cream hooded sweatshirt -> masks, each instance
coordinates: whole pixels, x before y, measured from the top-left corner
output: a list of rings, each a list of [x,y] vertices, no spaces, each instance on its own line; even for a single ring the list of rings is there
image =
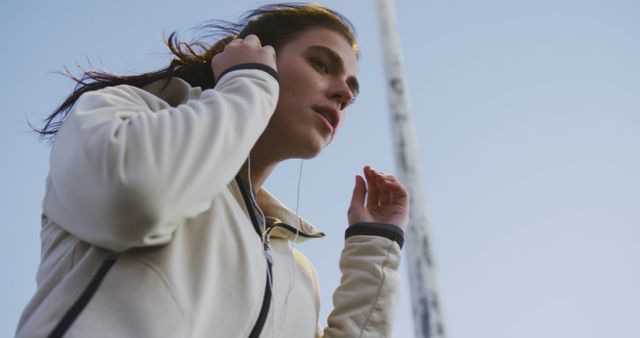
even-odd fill
[[[213,89],[200,90],[177,78],[148,85],[145,90],[129,86],[110,87],[81,95],[59,131],[52,149],[41,230],[42,256],[37,275],[37,292],[24,310],[15,336],[20,337],[253,337],[304,338],[389,337],[399,291],[398,271],[403,233],[394,225],[366,223],[349,226],[340,263],[343,276],[333,298],[334,307],[323,330],[318,321],[319,297],[316,273],[311,263],[297,250],[292,250],[288,242],[324,236],[262,189],[255,195],[235,176],[270,119],[277,102],[279,85],[274,70],[246,64],[225,73]]]

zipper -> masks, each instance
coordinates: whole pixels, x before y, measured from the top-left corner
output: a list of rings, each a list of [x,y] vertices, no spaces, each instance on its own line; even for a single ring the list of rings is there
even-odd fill
[[[273,263],[270,249],[268,245],[268,238],[264,237],[264,249],[265,257],[267,261],[267,272],[265,290],[262,304],[256,323],[253,328],[250,334],[249,333],[249,338],[258,338],[264,327],[267,319],[272,296],[272,265]]]
[[[273,261],[269,243],[269,237],[266,229],[263,231],[266,225],[262,225],[256,214],[257,205],[251,197],[251,193],[238,174],[236,177],[236,181],[239,187],[249,214],[254,229],[260,238],[263,245],[264,256],[267,263],[267,267],[265,289],[262,303],[258,317],[256,322],[249,334],[249,338],[258,338],[260,335],[266,323],[272,298],[272,284],[273,280],[272,275],[272,269]]]
[[[235,177],[241,192],[245,203],[248,210],[253,227],[260,238],[263,245],[264,255],[267,262],[267,268],[265,290],[262,305],[256,323],[249,334],[249,338],[258,338],[263,330],[267,318],[272,296],[272,268],[273,262],[271,252],[269,245],[269,233],[265,230],[263,233],[261,225],[256,213],[256,206],[249,194],[251,194],[239,176]],[[64,315],[48,336],[48,338],[59,338],[63,337],[73,323],[81,313],[92,298],[109,271],[118,259],[119,255],[112,255],[105,259],[96,273],[87,286],[78,298]]]

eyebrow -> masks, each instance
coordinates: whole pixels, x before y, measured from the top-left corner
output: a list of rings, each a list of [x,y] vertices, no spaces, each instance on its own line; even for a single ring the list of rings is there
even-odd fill
[[[323,53],[329,58],[331,62],[337,66],[340,71],[344,71],[345,70],[344,66],[344,62],[340,55],[330,48],[320,45],[313,45],[308,48],[309,50],[316,51]],[[350,88],[354,95],[355,98],[359,93],[359,82],[355,76],[349,76],[347,79],[347,84]]]

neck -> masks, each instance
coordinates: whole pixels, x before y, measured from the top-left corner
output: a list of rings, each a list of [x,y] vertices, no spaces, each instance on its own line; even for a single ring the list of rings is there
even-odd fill
[[[245,162],[240,171],[240,175],[246,182],[250,182],[252,187],[255,192],[259,191],[270,174],[276,167],[279,161],[270,161],[263,156],[260,156],[260,152],[256,152],[252,151],[250,155],[250,159]]]
[[[245,162],[240,171],[240,175],[246,182],[250,182],[252,187],[256,193],[260,190],[262,186],[268,177],[280,162],[293,157],[286,152],[288,149],[286,145],[281,144],[279,135],[276,137],[273,136],[274,132],[267,128],[258,139],[254,145],[250,153],[250,159]]]

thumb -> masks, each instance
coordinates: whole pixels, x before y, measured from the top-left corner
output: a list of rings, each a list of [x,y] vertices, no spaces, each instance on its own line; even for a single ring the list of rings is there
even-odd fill
[[[352,196],[351,205],[352,207],[357,206],[361,207],[363,206],[365,202],[365,198],[367,190],[366,185],[363,178],[359,175],[356,175],[356,180]]]
[[[367,191],[366,185],[364,179],[360,175],[356,175],[355,180],[356,178],[355,184],[352,195],[351,203],[349,209],[350,213],[355,211],[356,212],[360,210],[364,207],[365,198]]]

